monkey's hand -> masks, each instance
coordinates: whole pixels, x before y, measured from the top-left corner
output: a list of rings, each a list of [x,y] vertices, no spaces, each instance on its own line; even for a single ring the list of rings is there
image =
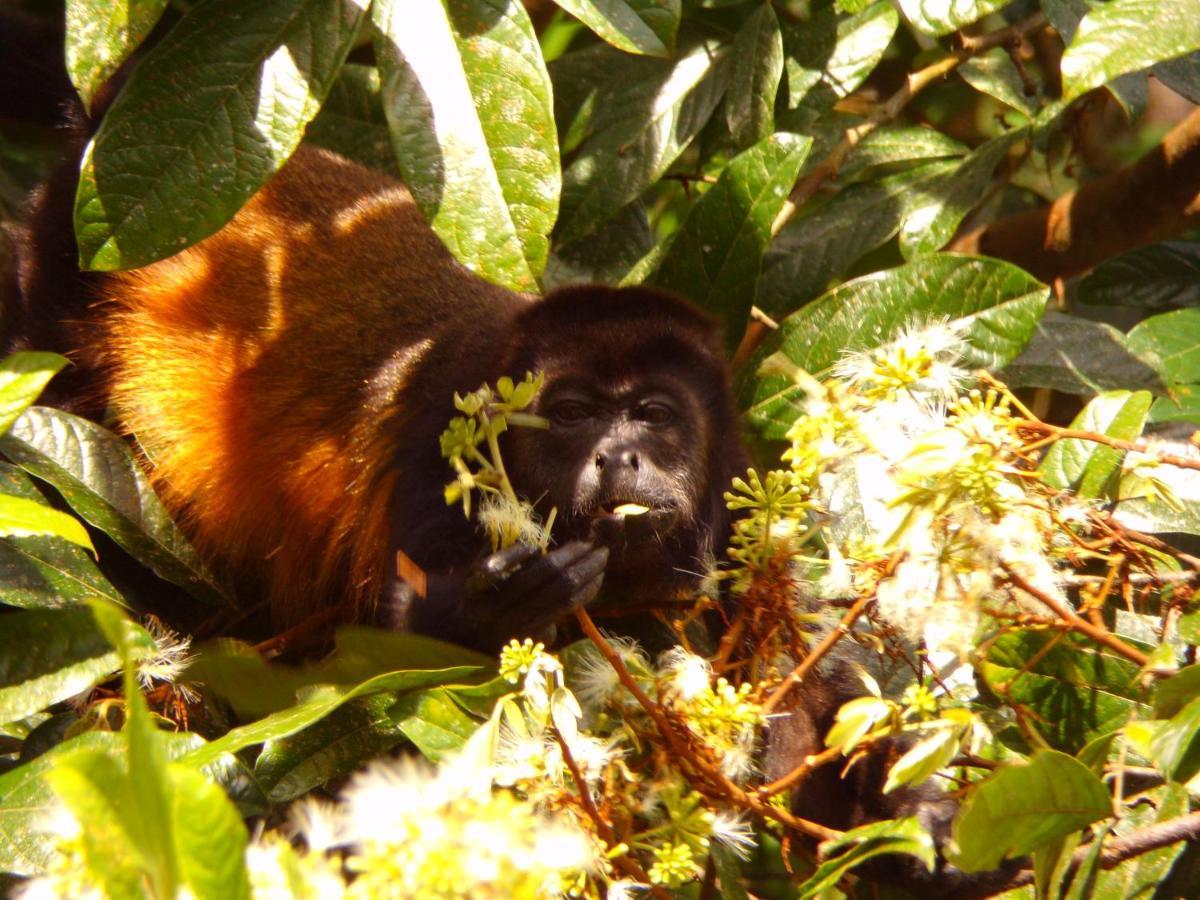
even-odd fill
[[[543,555],[538,549],[518,545],[484,557],[461,574],[430,574],[425,597],[418,597],[404,581],[394,582],[390,599],[392,625],[417,632],[490,653],[498,651],[509,639],[529,637],[549,642],[554,640],[557,623],[576,609],[590,603],[599,593],[609,554],[608,548],[577,540]]]

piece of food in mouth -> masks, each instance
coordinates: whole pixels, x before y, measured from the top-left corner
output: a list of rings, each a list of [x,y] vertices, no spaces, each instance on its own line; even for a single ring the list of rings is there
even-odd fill
[[[649,507],[640,504],[629,502],[631,503],[623,503],[617,506],[613,510],[614,514],[620,516],[633,516],[645,514],[649,511]]]

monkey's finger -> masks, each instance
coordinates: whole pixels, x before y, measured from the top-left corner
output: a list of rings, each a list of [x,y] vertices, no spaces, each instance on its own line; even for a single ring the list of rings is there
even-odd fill
[[[539,555],[539,548],[518,544],[492,554],[478,563],[475,569],[468,578],[466,588],[470,591],[480,591],[492,586],[516,573],[532,559]]]
[[[601,577],[608,559],[608,548],[595,548],[577,541],[575,546],[567,545],[562,550],[570,549],[570,553],[549,554],[535,565],[536,571],[522,573],[505,586],[505,602],[511,614],[527,621],[555,621],[576,605],[574,598],[591,582]]]
[[[603,570],[590,580],[576,585],[564,592],[555,591],[544,596],[536,609],[534,616],[528,623],[530,628],[544,628],[560,621],[575,609],[585,607],[598,596],[603,584]]]
[[[508,578],[502,588],[504,593],[518,602],[520,596],[540,592],[544,586],[559,578],[562,572],[567,570],[585,556],[593,549],[591,544],[581,541],[573,541],[532,560],[525,567]]]

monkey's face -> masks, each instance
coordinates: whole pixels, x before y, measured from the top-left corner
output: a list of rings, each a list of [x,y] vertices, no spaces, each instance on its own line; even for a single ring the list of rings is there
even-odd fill
[[[550,422],[547,430],[515,428],[506,435],[505,457],[514,486],[544,514],[557,510],[553,536],[558,543],[582,539],[607,546],[610,551],[604,583],[651,587],[692,577],[703,568],[705,558],[723,549],[729,523],[722,497],[731,476],[744,465],[723,363],[711,324],[683,301],[646,289],[616,291],[591,287],[562,291],[533,308],[524,319],[525,346],[509,367],[511,372],[542,371],[546,380],[534,410]]]

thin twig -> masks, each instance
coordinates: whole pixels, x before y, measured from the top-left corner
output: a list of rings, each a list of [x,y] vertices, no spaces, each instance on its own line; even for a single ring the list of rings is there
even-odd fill
[[[1076,439],[1105,445],[1117,449],[1142,453],[1148,455],[1159,462],[1182,468],[1200,471],[1200,460],[1171,454],[1160,453],[1144,444],[1120,439],[1096,432],[1062,427],[1034,420],[1020,422],[1021,429],[1036,431],[1060,439]]]
[[[566,741],[556,727],[553,732],[562,752],[564,761],[577,787],[580,802],[585,812],[594,823],[601,839],[609,850],[613,849],[618,843],[610,824],[603,818],[591,797],[581,771]],[[648,885],[651,893],[660,900],[671,900],[671,895],[659,886],[651,884],[649,876],[636,860],[626,853],[611,859],[612,864],[624,874],[643,885]]]
[[[763,704],[763,712],[768,715],[783,701],[792,687],[804,679],[816,665],[850,629],[858,618],[862,615],[869,603],[874,599],[873,594],[859,598],[841,620],[789,674]]]
[[[1105,628],[1101,628],[1082,618],[1056,598],[1033,585],[1011,566],[1007,563],[1001,561],[1001,566],[1011,584],[1035,598],[1050,609],[1072,628],[1140,666],[1145,666],[1150,659],[1145,653],[1119,639]]]

